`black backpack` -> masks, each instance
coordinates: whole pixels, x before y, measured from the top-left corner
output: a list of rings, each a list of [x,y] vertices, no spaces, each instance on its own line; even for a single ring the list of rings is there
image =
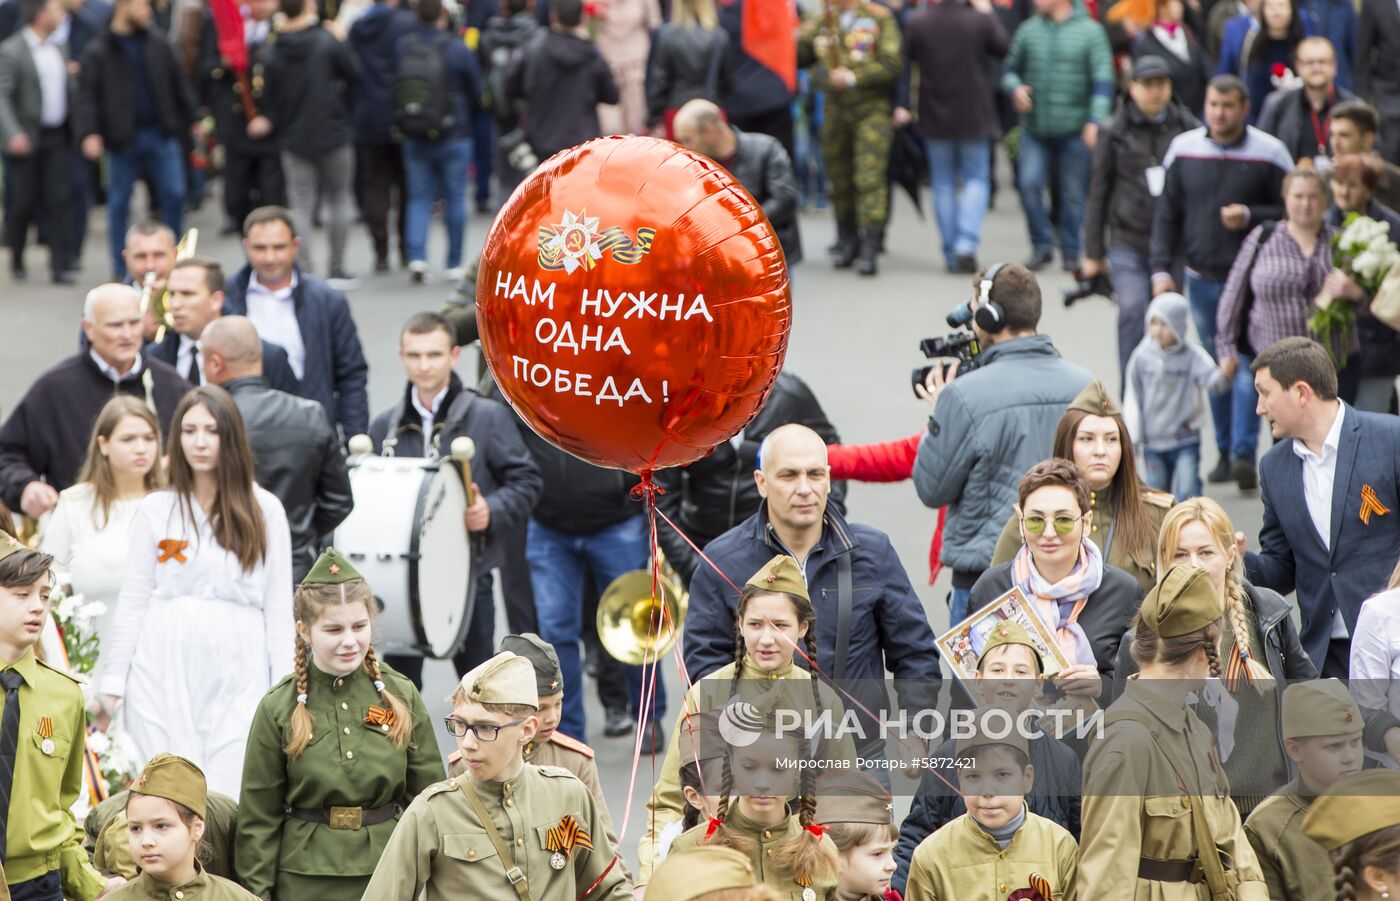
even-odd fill
[[[398,63],[393,84],[394,128],[400,137],[424,140],[437,140],[448,136],[455,123],[452,96],[449,84],[450,74],[445,56],[448,42],[455,38],[445,32],[430,42],[410,39]]]

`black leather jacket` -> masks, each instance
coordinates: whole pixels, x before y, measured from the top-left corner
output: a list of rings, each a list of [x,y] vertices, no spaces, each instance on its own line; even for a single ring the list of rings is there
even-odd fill
[[[256,482],[281,500],[286,513],[292,541],[294,579],[299,582],[315,563],[320,538],[331,533],[353,510],[353,502],[348,473],[337,434],[321,404],[272,389],[262,376],[246,376],[229,380],[222,385],[232,396],[243,417],[254,460]]]
[[[813,428],[829,445],[841,440],[809,387],[799,377],[782,371],[763,407],[742,433],[738,448],[730,441],[716,446],[710,455],[686,466],[658,471],[654,481],[666,491],[656,499],[659,506],[700,548],[753,515],[761,502],[754,479],[759,447],[768,434],[783,424],[797,423]],[[686,541],[663,523],[658,529],[658,540],[668,561],[686,584],[702,561]],[[833,483],[829,501],[844,515],[844,482]]]

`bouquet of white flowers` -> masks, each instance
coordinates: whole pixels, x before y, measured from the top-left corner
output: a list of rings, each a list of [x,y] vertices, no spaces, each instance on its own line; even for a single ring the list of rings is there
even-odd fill
[[[1390,238],[1390,225],[1353,212],[1346,215],[1343,230],[1332,238],[1333,266],[1347,275],[1369,295],[1374,295],[1390,270],[1400,259],[1400,250]],[[1356,308],[1352,302],[1336,297],[1324,290],[1314,299],[1317,310],[1308,322],[1309,329],[1327,349],[1338,369],[1347,365],[1348,343],[1356,327]]]

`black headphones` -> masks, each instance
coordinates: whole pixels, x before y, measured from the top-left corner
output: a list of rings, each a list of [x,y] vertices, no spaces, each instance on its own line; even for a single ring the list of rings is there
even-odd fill
[[[1006,329],[1006,320],[1003,308],[991,299],[991,295],[997,275],[1009,264],[997,262],[987,269],[979,284],[979,305],[974,314],[974,321],[979,328],[990,334],[998,333]]]

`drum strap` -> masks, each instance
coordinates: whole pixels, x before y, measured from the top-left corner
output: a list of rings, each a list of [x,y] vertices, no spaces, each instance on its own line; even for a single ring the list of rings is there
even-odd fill
[[[853,602],[852,569],[852,553],[848,552],[837,557],[837,567],[838,587],[837,594],[838,606],[836,651],[833,678],[839,680],[844,679],[850,635]]]
[[[508,846],[501,837],[493,821],[472,784],[470,777],[462,777],[457,780],[457,784],[461,786],[486,832],[489,839],[506,869],[506,874],[520,901],[532,901],[527,885],[527,877],[515,863]]]

